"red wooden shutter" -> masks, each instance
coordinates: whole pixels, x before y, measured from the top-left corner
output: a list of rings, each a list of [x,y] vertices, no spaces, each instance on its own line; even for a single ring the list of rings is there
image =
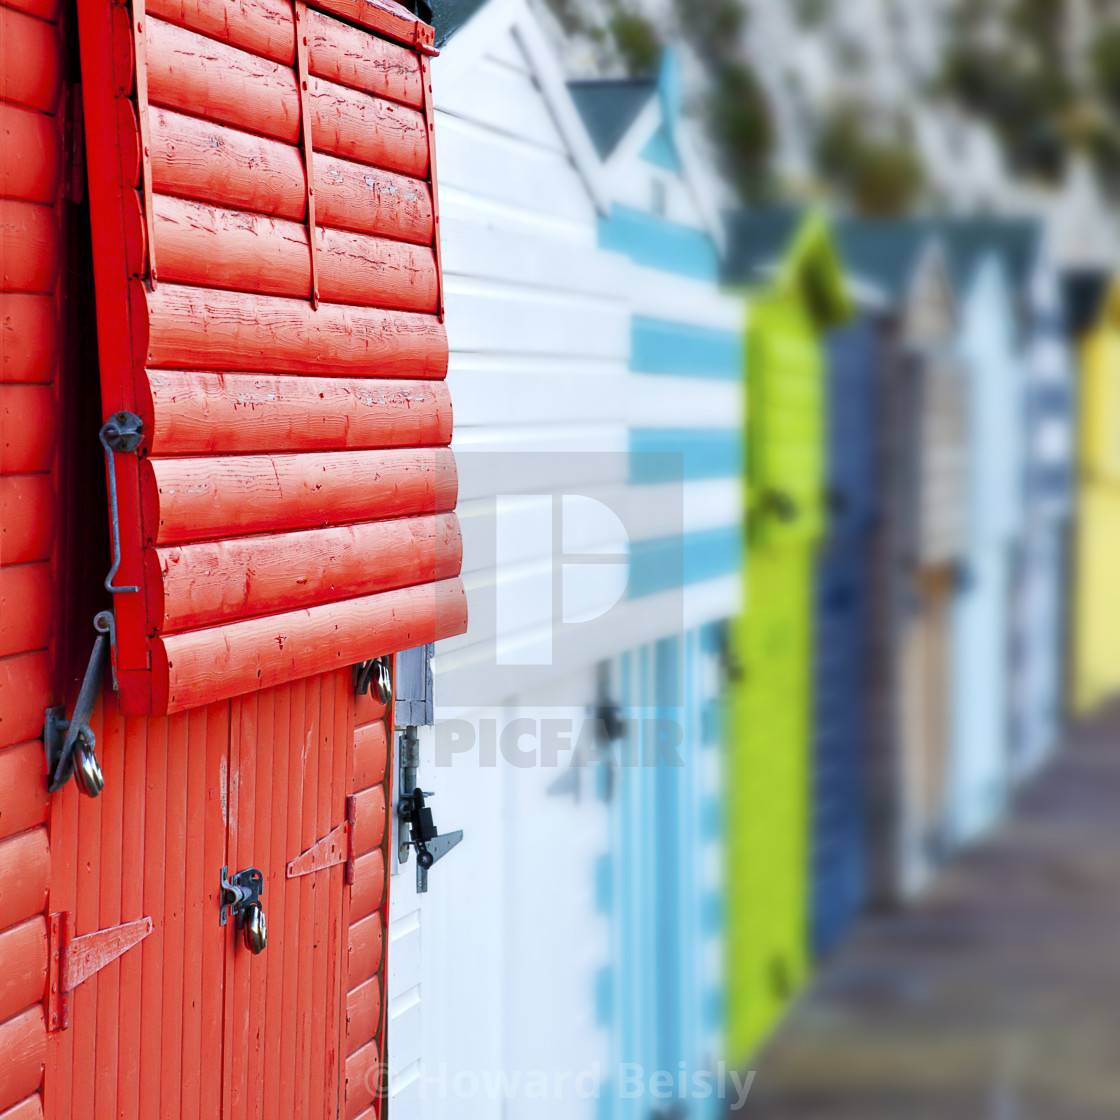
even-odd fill
[[[448,391],[428,66],[433,30],[389,0],[146,0],[127,5],[79,0],[104,414],[131,411],[144,421],[140,448],[113,453],[119,500],[121,560],[115,597],[121,705],[129,713],[177,712],[461,632],[466,624]]]

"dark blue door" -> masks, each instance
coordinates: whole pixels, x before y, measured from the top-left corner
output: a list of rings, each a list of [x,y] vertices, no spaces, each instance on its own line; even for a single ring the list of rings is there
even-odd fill
[[[827,347],[828,375],[827,429],[829,530],[818,561],[816,592],[814,742],[811,866],[811,934],[814,953],[822,955],[837,946],[863,904],[866,890],[868,685],[870,588],[868,570],[878,432],[875,414],[876,363],[879,359],[878,333],[873,319],[863,318],[829,336]]]

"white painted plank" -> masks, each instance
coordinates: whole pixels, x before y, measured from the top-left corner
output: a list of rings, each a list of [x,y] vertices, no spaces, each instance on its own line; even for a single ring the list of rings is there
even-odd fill
[[[501,219],[491,216],[485,221],[477,213],[469,217],[444,212],[441,216],[442,259],[445,277],[476,277],[605,297],[618,308],[620,314],[626,313],[625,297],[631,289],[631,264],[623,256],[600,249],[562,231],[551,237],[533,235],[522,228],[502,224]]]
[[[745,399],[743,384],[738,381],[724,381],[702,378],[634,374],[629,377],[626,391],[627,421],[634,428],[726,429],[740,427],[744,421]]]
[[[712,283],[634,264],[632,275],[628,280],[631,305],[635,314],[652,318],[722,330],[741,336],[746,324],[746,300],[744,296],[724,292]]]
[[[531,208],[561,218],[592,221],[595,213],[592,201],[573,163],[566,156],[529,146],[446,114],[436,112],[436,145],[440,184],[459,189],[493,201]]]
[[[519,368],[516,372],[465,368],[453,359],[447,380],[454,405],[456,431],[487,424],[518,425],[569,424],[585,421],[621,420],[627,403],[626,380],[621,369],[592,363],[570,363],[566,372],[555,374],[540,370],[541,363],[519,359]]]
[[[600,619],[555,632],[553,665],[506,666],[499,680],[495,673],[492,643],[480,643],[447,653],[443,642],[437,643],[433,666],[438,719],[443,706],[451,708],[474,705],[500,687],[505,689],[505,695],[513,696],[576,669],[670,635],[734,616],[742,607],[742,587],[737,574],[638,599],[625,599]],[[526,650],[539,641],[540,634],[526,633],[524,640]]]
[[[630,336],[629,321],[617,306],[574,294],[550,293],[495,281],[448,277],[445,284],[446,319],[449,343],[453,351],[563,355],[626,360],[629,353]]]
[[[630,487],[619,484],[584,486],[580,491],[616,513],[632,542],[655,540],[682,532],[691,533],[740,526],[742,510],[742,484],[740,479],[716,479],[688,482],[682,487],[671,484]],[[464,545],[464,575],[494,567],[497,528],[494,498],[487,496],[461,501],[458,510]],[[506,511],[503,515],[503,525],[520,526],[516,536],[523,543],[519,551],[507,554],[511,560],[524,561],[549,555],[550,541],[539,541],[533,516]],[[603,550],[616,551],[613,538],[602,533],[599,541],[581,540],[578,547],[584,552]]]
[[[435,87],[435,105],[437,110],[523,142],[528,145],[542,148],[567,155],[567,147],[554,122],[553,117],[532,75],[482,58],[467,78],[451,87]]]

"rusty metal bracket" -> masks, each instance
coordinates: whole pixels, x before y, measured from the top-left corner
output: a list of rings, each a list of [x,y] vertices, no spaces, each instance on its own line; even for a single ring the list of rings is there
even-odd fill
[[[49,1031],[66,1030],[70,1024],[70,995],[76,987],[146,938],[152,932],[153,924],[150,916],[77,937],[72,937],[72,918],[69,911],[51,914],[49,922],[49,956],[47,1010],[47,1026]]]
[[[148,262],[148,278],[151,289],[155,290],[158,282],[157,277],[151,160],[151,150],[146,52],[146,19],[145,0],[132,0],[132,31],[133,39],[137,120],[140,137],[143,203]]]
[[[311,304],[313,309],[317,309],[319,304],[319,289],[317,259],[317,234],[313,163],[313,148],[311,124],[309,53],[307,11],[305,0],[294,0],[296,39],[296,67],[301,119],[301,143],[306,183],[306,219],[310,260],[311,286]]]
[[[351,845],[351,829],[349,819],[333,829],[299,856],[288,863],[285,876],[290,879],[312,873],[331,866],[349,862]]]

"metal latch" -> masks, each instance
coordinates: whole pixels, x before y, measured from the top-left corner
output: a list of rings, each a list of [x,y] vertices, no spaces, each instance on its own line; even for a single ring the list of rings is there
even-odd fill
[[[90,797],[98,797],[104,785],[104,776],[95,752],[96,740],[90,724],[93,708],[100,691],[106,665],[110,660],[111,637],[115,629],[112,612],[102,611],[94,618],[94,626],[97,633],[89,663],[82,682],[72,718],[65,720],[65,707],[61,705],[46,709],[43,740],[47,763],[49,793],[58,792],[74,773],[80,791]]]
[[[353,669],[353,682],[355,695],[364,695],[371,692],[380,704],[387,705],[392,697],[392,687],[390,671],[387,657],[378,657],[355,665]]]
[[[399,837],[398,860],[401,864],[408,861],[409,847],[415,847],[417,860],[416,881],[416,893],[426,893],[428,888],[428,872],[435,863],[462,841],[464,831],[460,830],[440,835],[435,825],[432,810],[426,806],[426,799],[434,795],[415,786],[418,767],[418,736],[416,727],[407,727],[402,735],[400,748],[401,772],[401,790],[398,803]]]
[[[143,423],[140,417],[129,411],[118,411],[100,428],[99,439],[105,451],[108,469],[110,512],[113,555],[112,565],[104,583],[105,588],[112,593],[136,592],[141,589],[137,586],[116,586],[113,582],[121,562],[121,556],[117,485],[115,469],[115,452],[134,452],[139,446],[143,437]]]
[[[263,875],[258,869],[249,867],[227,878],[228,868],[224,865],[221,869],[220,891],[220,925],[225,926],[230,915],[235,916],[246,945],[255,955],[261,953],[267,945],[267,927],[262,903]]]

